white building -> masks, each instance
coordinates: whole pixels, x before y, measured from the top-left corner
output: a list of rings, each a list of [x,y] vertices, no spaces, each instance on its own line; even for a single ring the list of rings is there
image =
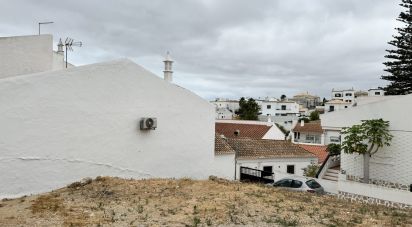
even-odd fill
[[[6,78],[0,79],[0,183],[0,197],[14,197],[26,194],[43,192],[58,188],[85,177],[93,177],[101,175],[116,176],[128,178],[168,177],[187,177],[204,179],[211,175],[221,176],[218,170],[213,170],[214,160],[214,107],[208,102],[189,91],[166,81],[128,60],[110,62],[19,76],[10,76],[17,71],[8,71]],[[139,121],[146,117],[158,118],[156,130],[140,130]],[[50,64],[40,67],[33,67],[28,71],[50,69]]]
[[[313,154],[298,146],[287,141],[244,138],[227,138],[217,133],[215,147],[216,158],[222,162],[231,160],[232,164],[226,170],[227,174],[232,180],[236,171],[236,179],[242,180],[241,167],[245,167],[263,171],[270,173],[277,172],[275,173],[293,174],[297,176],[303,176],[304,170],[307,167],[312,164],[318,163],[318,158]],[[236,170],[234,168],[235,154],[237,151]],[[224,170],[221,166],[220,170]]]
[[[58,51],[53,51],[53,39],[52,35],[33,35],[30,36],[0,37],[0,78],[4,78],[13,76],[61,69],[65,68],[64,53],[62,50]],[[68,66],[73,67],[69,63]]]
[[[292,129],[290,134],[291,138],[291,141],[296,144],[300,144],[319,145],[324,145],[325,143],[325,139],[323,130],[319,121],[306,123],[302,120],[301,122],[296,124],[294,128]]]
[[[225,137],[230,138],[238,137],[243,138],[265,139],[274,140],[285,140],[285,135],[274,123],[270,122],[251,121],[237,120],[216,120],[215,126],[215,130],[216,134],[224,135]],[[238,130],[240,134],[235,136],[234,132]]]
[[[368,92],[368,96],[384,96],[385,93],[383,89],[381,88],[377,88],[373,89],[369,89]]]
[[[363,155],[341,153],[340,167],[341,173],[339,177],[339,193],[342,198],[350,198],[358,200],[362,200],[366,199],[373,202],[387,205],[404,206],[400,204],[408,204],[412,207],[412,197],[410,192],[412,181],[412,124],[409,120],[409,114],[412,110],[412,95],[398,96],[386,97],[379,101],[371,102],[338,112],[336,112],[321,116],[322,127],[327,131],[333,131],[339,134],[342,128],[361,123],[361,120],[382,119],[390,122],[390,133],[394,136],[389,147],[384,147],[371,157],[370,162],[370,184],[364,184],[358,183],[363,176]]]
[[[295,116],[299,115],[299,106],[300,105],[295,102],[291,101],[281,101],[263,100],[261,103],[261,114],[265,116]]]
[[[234,100],[219,98],[218,98],[215,100],[210,102],[214,105],[215,105],[216,119],[221,119],[228,120],[232,119],[236,117],[236,112],[239,108],[239,102],[238,100]]]
[[[353,88],[351,89],[338,90],[332,89],[332,99],[336,99],[341,100],[344,102],[349,103],[349,104],[354,102],[355,96],[355,92]]]
[[[324,113],[328,113],[336,111],[338,111],[349,108],[352,106],[352,103],[349,103],[339,99],[334,99],[325,103]]]

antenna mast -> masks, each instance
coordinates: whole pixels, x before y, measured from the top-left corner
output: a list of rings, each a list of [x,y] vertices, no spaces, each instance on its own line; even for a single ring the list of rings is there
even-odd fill
[[[64,44],[66,53],[65,52],[66,56],[66,69],[68,66],[68,53],[67,55],[68,50],[73,51],[73,46],[82,47],[82,42],[80,41],[74,42],[74,39],[67,37]]]

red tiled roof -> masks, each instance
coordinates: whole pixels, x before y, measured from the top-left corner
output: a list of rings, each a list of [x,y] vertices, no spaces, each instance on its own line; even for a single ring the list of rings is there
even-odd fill
[[[227,138],[233,138],[235,137],[234,132],[239,129],[240,133],[239,138],[247,138],[262,139],[263,137],[268,131],[271,127],[272,126],[254,124],[250,124],[230,123],[226,123],[216,122],[215,125],[215,132],[223,135]]]
[[[294,132],[311,132],[318,133],[322,134],[323,133],[323,129],[322,129],[320,121],[316,122],[306,123],[304,123],[304,126],[301,126],[301,124],[299,121],[293,129]]]
[[[222,137],[222,135],[216,133],[215,136],[215,153],[216,155],[229,154],[234,154],[235,152],[232,147],[228,144],[227,139]]]
[[[239,138],[231,138],[226,140],[232,148],[236,148],[238,152],[238,159],[259,159],[282,158],[316,158],[316,156],[295,144],[294,144],[289,141],[281,140],[267,140],[261,139]]]
[[[318,158],[319,163],[323,163],[325,160],[328,154],[327,150],[327,146],[321,145],[306,145],[300,144],[298,145],[307,151],[317,156]]]

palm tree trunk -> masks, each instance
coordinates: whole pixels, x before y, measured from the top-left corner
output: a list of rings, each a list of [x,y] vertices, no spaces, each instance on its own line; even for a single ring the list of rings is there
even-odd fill
[[[363,173],[364,171],[363,183],[369,183],[369,166],[370,154],[366,153],[364,153],[363,156]]]

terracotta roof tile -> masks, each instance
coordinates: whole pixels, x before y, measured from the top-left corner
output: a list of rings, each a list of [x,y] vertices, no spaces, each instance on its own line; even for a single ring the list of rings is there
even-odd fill
[[[320,121],[316,122],[310,123],[304,123],[304,124],[303,128],[299,122],[298,122],[294,128],[293,129],[294,132],[313,132],[322,134],[323,133],[323,129],[322,129]]]
[[[215,134],[215,155],[230,154],[234,154],[235,152],[232,147],[228,144],[227,139],[222,137],[223,136],[219,134]]]
[[[299,146],[311,153],[317,156],[318,158],[319,163],[323,163],[327,157],[328,153],[327,150],[327,146],[321,145],[307,145],[299,144]]]
[[[280,158],[316,158],[316,156],[295,144],[291,143],[290,141],[278,140],[269,140],[259,139],[241,138],[235,139],[230,137],[227,141],[231,147],[238,151],[238,159],[257,159]]]
[[[227,138],[235,138],[234,134],[235,130],[239,130],[240,132],[239,138],[247,138],[262,139],[264,135],[268,132],[271,127],[272,126],[263,125],[232,123],[224,123],[216,122],[215,125],[215,132],[223,135]]]

